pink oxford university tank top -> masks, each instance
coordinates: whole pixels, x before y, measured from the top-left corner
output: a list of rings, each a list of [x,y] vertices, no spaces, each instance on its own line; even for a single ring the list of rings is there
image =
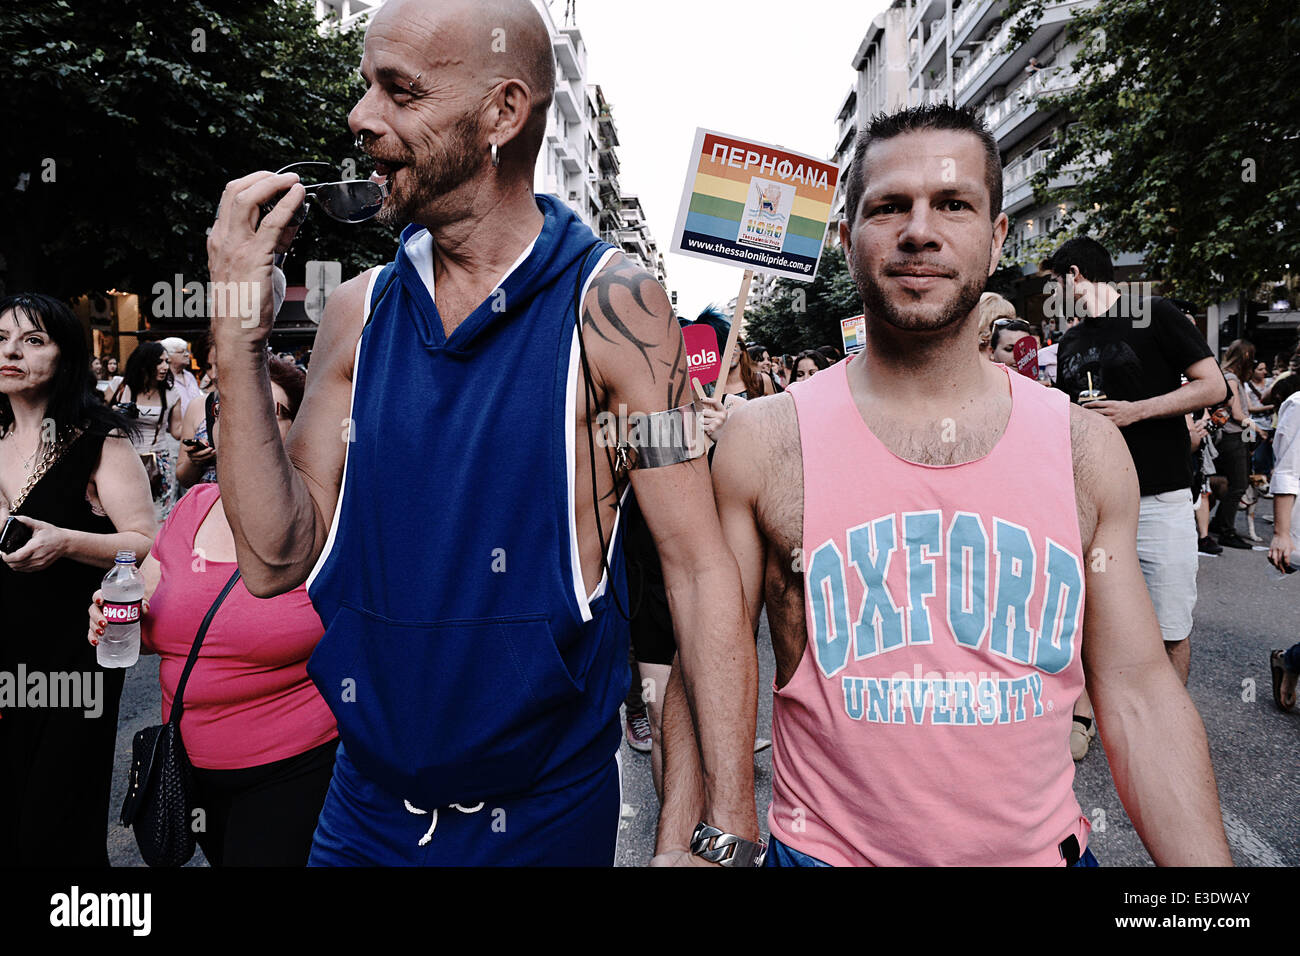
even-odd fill
[[[1012,409],[1005,432],[985,458],[959,465],[926,467],[893,455],[866,426],[850,394],[845,361],[792,388],[801,436],[804,484],[803,548],[807,646],[794,675],[774,698],[772,836],[831,865],[1065,865],[1058,843],[1074,834],[1082,852],[1090,829],[1072,792],[1074,769],[1068,745],[1073,705],[1084,685],[1080,654],[1084,604],[1082,550],[1076,515],[1068,398],[1009,371]]]

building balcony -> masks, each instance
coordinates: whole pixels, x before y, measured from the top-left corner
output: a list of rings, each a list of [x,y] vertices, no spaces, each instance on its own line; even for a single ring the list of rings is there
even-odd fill
[[[556,149],[557,156],[564,170],[569,173],[574,174],[581,172],[585,165],[580,154],[565,140]]]
[[[834,152],[838,155],[851,148],[857,134],[857,128],[855,118],[851,118],[842,124],[837,138]]]
[[[618,175],[620,171],[620,165],[616,153],[612,147],[604,147],[598,150],[599,167],[602,174],[613,177]]]
[[[602,200],[607,205],[617,210],[621,204],[621,198],[618,180],[611,177],[597,179],[597,187]]]
[[[1003,173],[1003,211],[1010,216],[1027,208],[1034,203],[1033,176],[1044,170],[1053,151],[1045,148],[1006,166]],[[1065,164],[1049,184],[1049,189],[1056,189],[1075,184],[1084,168],[1080,163]]]
[[[626,253],[636,256],[643,265],[649,266],[652,261],[648,248],[639,230],[624,229],[618,232],[620,246]]]
[[[599,221],[602,228],[602,232],[615,232],[620,229],[625,228],[625,224],[620,217],[616,206],[611,206],[607,204],[600,211]]]
[[[605,143],[611,146],[615,146],[619,145],[618,137],[612,114],[606,111],[598,115],[597,124],[600,136]]]
[[[930,24],[930,31],[923,45],[916,72],[922,74],[929,70],[942,68],[946,73],[946,67],[942,55],[947,31],[946,26],[946,19],[941,17]]]
[[[842,102],[836,117],[836,122],[842,124],[847,120],[852,118],[856,115],[857,95],[856,86],[849,89]]]
[[[560,66],[563,79],[572,80],[582,79],[582,68],[578,53],[571,38],[565,33],[560,33],[553,41],[553,46]]]
[[[921,21],[927,21],[943,14],[946,8],[945,0],[917,0],[916,6],[908,20],[908,33],[909,37],[914,33]]]
[[[1072,87],[1075,81],[1071,73],[1062,67],[1061,72],[1045,69],[1031,75],[1027,80],[1001,100],[985,107],[984,120],[1000,147],[1005,150],[1015,145],[1023,135],[1033,127],[1031,120],[1045,113],[1042,101],[1044,95],[1060,92]]]
[[[562,113],[569,122],[576,123],[582,121],[582,109],[578,98],[568,82],[557,82],[554,93],[556,103]]]
[[[1012,84],[1028,63],[1031,55],[1036,55],[1049,45],[1055,36],[1066,28],[1075,10],[1086,9],[1096,4],[1096,0],[1067,0],[1067,2],[1049,3],[1026,41],[1010,51],[1006,49],[1011,31],[1019,20],[1027,14],[1027,9],[1008,21],[995,36],[982,46],[964,69],[954,79],[954,90],[957,106],[962,107],[977,103],[994,87]]]
[[[1008,22],[996,33],[994,37],[983,44],[976,55],[968,62],[954,81],[955,90],[959,95],[969,88],[971,84],[994,60],[1002,55],[1012,28],[1022,19],[1028,11],[1022,11],[1022,13]]]
[[[954,16],[953,33],[953,42],[954,48],[967,44],[972,36],[980,35],[989,28],[1001,11],[1004,0],[966,0]]]

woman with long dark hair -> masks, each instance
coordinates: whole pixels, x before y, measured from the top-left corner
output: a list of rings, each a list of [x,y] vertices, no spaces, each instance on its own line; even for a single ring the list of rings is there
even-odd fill
[[[817,371],[824,370],[830,367],[830,361],[823,353],[815,349],[808,349],[800,353],[794,361],[793,366],[792,384],[812,377]]]
[[[65,304],[45,295],[25,294],[0,298],[0,526],[9,528],[0,546],[0,673],[28,675],[18,693],[27,695],[34,675],[43,676],[43,697],[0,706],[0,865],[107,866],[107,818],[118,708],[124,670],[102,670],[84,639],[82,609],[121,550],[143,557],[152,543],[154,523],[146,475],[127,435],[132,424],[98,400],[89,369],[89,356],[81,323]]]
[[[1275,407],[1263,400],[1273,382],[1268,373],[1268,364],[1260,359],[1255,364],[1251,377],[1245,381],[1245,410],[1254,423],[1257,435],[1256,446],[1251,458],[1252,474],[1258,473],[1268,477],[1272,472],[1273,458],[1271,446]]]
[[[1222,425],[1215,442],[1217,454],[1215,461],[1216,471],[1228,480],[1228,490],[1211,521],[1210,528],[1220,545],[1245,550],[1251,549],[1252,545],[1239,535],[1235,529],[1238,507],[1247,487],[1250,453],[1254,448],[1245,444],[1243,430],[1254,427],[1245,413],[1241,399],[1242,382],[1248,379],[1253,371],[1255,362],[1255,346],[1247,340],[1232,341],[1225,352],[1221,365],[1229,390],[1227,405],[1230,411],[1227,421]]]
[[[774,370],[774,362],[768,350],[760,345],[750,345],[747,350],[751,360],[755,365],[761,378],[768,380],[772,386],[772,391],[767,391],[767,382],[763,386],[766,394],[779,393],[785,390],[778,380]]]
[[[134,440],[136,451],[150,476],[156,519],[161,523],[172,506],[175,487],[175,464],[166,435],[178,440],[181,436],[182,404],[180,392],[176,389],[166,349],[158,342],[143,342],[128,357],[123,380],[110,400],[123,413],[137,422],[138,428]]]

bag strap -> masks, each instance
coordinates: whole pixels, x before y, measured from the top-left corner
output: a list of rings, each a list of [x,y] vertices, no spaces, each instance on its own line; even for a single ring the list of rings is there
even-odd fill
[[[160,410],[159,419],[155,429],[155,433],[151,444],[156,445],[164,423],[167,418],[170,407],[167,403],[170,391],[166,389],[159,389],[160,405]]]
[[[202,643],[217,610],[234,586],[240,577],[240,572],[237,568],[209,609],[201,624],[174,694],[172,709],[167,722],[178,727],[183,710],[183,694],[191,672],[196,662]]]
[[[209,392],[205,398],[205,421],[207,432],[208,445],[215,447],[215,442],[213,437],[216,418],[215,411],[215,407],[217,399],[217,394],[215,390]]]

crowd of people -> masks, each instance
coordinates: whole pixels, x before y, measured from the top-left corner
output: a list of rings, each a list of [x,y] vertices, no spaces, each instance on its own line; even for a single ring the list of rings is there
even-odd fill
[[[185,692],[181,730],[207,823],[198,839],[211,865],[611,864],[620,817],[619,741],[650,752],[661,809],[655,864],[1098,866],[1072,785],[1074,768],[1100,727],[1118,793],[1157,864],[1230,865],[1204,728],[1187,694],[1200,506],[1207,458],[1224,485],[1208,536],[1235,548],[1243,469],[1271,458],[1275,522],[1268,560],[1287,571],[1297,551],[1291,508],[1300,486],[1296,371],[1269,381],[1248,342],[1232,343],[1220,361],[1177,303],[1151,297],[1147,325],[1119,319],[1112,258],[1094,239],[1070,239],[1042,264],[1071,319],[1046,363],[1025,362],[1031,327],[985,288],[1006,235],[997,144],[972,112],[935,104],[877,117],[858,137],[839,235],[866,312],[866,349],[846,358],[832,347],[779,356],[742,341],[708,397],[692,402],[678,326],[662,287],[531,183],[555,76],[546,29],[528,3],[493,5],[509,26],[517,76],[498,81],[482,8],[461,2],[419,12],[394,1],[371,20],[361,72],[368,90],[348,120],[387,190],[379,221],[404,228],[394,261],[342,283],[325,306],[311,375],[269,353],[274,303],[249,322],[214,301],[206,376],[193,376],[186,343],[143,342],[98,392],[81,325],[65,304],[42,294],[0,298],[0,519],[31,534],[0,562],[0,601],[8,622],[0,668],[104,673],[103,717],[56,706],[5,711],[0,724],[2,863],[104,866],[108,793],[123,672],[97,669],[93,648],[106,629],[98,580],[122,550],[135,553],[145,583],[142,652],[156,655],[165,720],[204,615],[217,608]],[[257,172],[227,184],[207,246],[212,281],[270,286],[274,258],[292,243],[305,194],[295,175]],[[431,61],[460,78],[441,118],[387,108],[393,98],[422,93]],[[765,613],[776,659],[772,738],[758,736],[756,639]],[[773,798],[763,843],[754,804],[753,750],[773,748]],[[657,427],[597,443],[598,410],[635,408]],[[431,125],[441,130],[459,108],[463,132],[436,165],[412,161]],[[1277,705],[1293,705],[1300,646],[1270,656]],[[709,452],[674,424],[697,417]],[[1073,493],[1013,496],[1014,482]]]

